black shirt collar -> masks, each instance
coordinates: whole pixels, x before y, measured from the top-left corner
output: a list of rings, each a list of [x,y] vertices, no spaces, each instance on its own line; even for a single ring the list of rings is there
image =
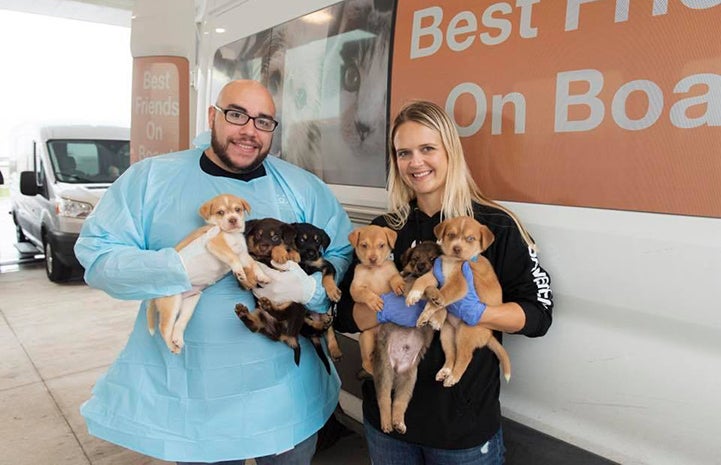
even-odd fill
[[[200,166],[201,170],[210,175],[215,176],[232,178],[247,182],[266,175],[264,164],[262,164],[252,171],[245,173],[235,173],[227,171],[220,167],[210,160],[204,151],[200,159]]]

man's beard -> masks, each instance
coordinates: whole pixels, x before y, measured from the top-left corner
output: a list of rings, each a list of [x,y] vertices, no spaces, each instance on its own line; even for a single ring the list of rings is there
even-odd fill
[[[269,149],[264,152],[260,152],[253,162],[249,165],[244,167],[239,166],[232,161],[228,154],[226,149],[227,145],[225,146],[221,144],[217,137],[215,130],[211,130],[211,146],[214,152],[227,168],[231,168],[235,173],[248,173],[253,171],[260,166],[267,156],[269,151]]]

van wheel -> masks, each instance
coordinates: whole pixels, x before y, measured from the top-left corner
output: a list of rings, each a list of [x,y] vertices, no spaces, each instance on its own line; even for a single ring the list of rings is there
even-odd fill
[[[44,242],[45,264],[46,273],[49,280],[53,282],[62,282],[66,281],[70,278],[72,271],[71,267],[67,266],[60,261],[55,254],[54,250],[49,240],[46,237]]]

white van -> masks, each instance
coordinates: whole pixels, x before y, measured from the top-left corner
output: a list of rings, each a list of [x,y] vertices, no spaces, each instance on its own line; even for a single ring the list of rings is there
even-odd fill
[[[20,132],[15,137],[10,169],[12,215],[17,231],[18,250],[26,252],[34,247],[40,249],[45,255],[46,272],[49,279],[54,282],[66,281],[81,268],[74,254],[73,249],[84,219],[92,210],[108,187],[130,165],[129,140],[129,127],[74,125],[70,126],[43,126]]]

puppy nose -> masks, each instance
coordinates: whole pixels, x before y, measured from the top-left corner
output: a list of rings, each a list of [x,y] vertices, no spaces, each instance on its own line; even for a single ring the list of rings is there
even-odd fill
[[[378,257],[376,256],[371,256],[370,255],[369,260],[372,264],[376,264],[378,260]]]
[[[317,251],[313,249],[309,249],[306,253],[311,260],[315,260],[318,256],[318,255]]]
[[[232,218],[228,218],[230,219],[228,220],[231,225],[235,225],[237,222],[237,218],[235,217],[230,217]]]
[[[427,268],[425,263],[421,263],[417,265],[418,271],[422,272],[426,272],[425,271]]]
[[[462,249],[460,246],[454,246],[453,248],[453,252],[457,254],[461,253]]]

